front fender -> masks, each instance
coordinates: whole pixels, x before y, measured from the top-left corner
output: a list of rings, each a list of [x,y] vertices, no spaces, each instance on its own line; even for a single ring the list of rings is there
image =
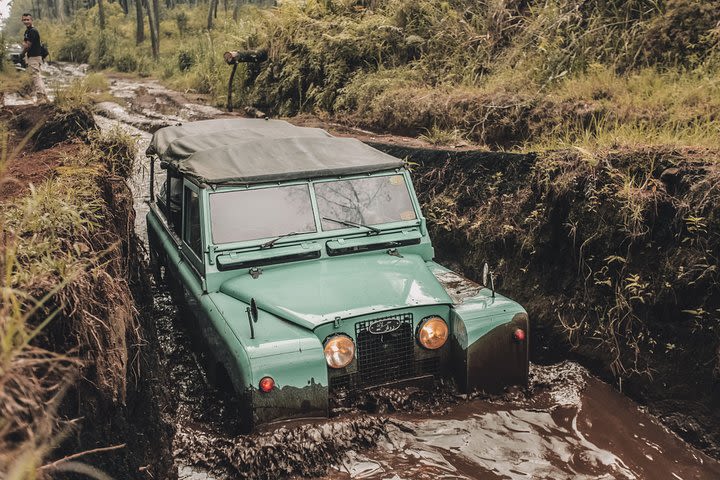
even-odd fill
[[[428,262],[428,266],[453,300],[451,319],[452,338],[451,343],[451,372],[462,391],[484,390],[489,393],[499,393],[506,387],[512,385],[527,385],[529,369],[528,324],[528,316],[524,309],[517,303],[459,275],[433,262]],[[522,329],[525,334],[524,339],[519,341],[513,335],[517,329]]]
[[[524,311],[513,315],[509,322],[506,318],[471,318],[466,321],[459,317],[455,318],[452,350],[452,354],[456,381],[461,391],[468,392],[480,390],[490,393],[501,393],[505,387],[512,385],[527,386],[529,370],[528,317]],[[473,341],[463,344],[468,334],[468,325],[477,327],[481,323],[487,331]],[[513,336],[516,329],[521,329],[526,333],[525,340],[519,341]]]
[[[236,390],[246,402],[251,414],[253,426],[278,420],[305,417],[328,417],[328,383],[327,368],[321,343],[313,332],[278,317],[260,308],[257,321],[251,326],[246,312],[247,304],[222,293],[211,294],[219,312],[225,319],[225,323],[228,328],[226,335],[232,335],[234,341],[225,344],[236,343],[242,349],[229,357],[228,361],[236,363],[237,368],[228,369]],[[270,392],[264,393],[259,390],[259,382],[264,377],[272,377],[276,387]]]

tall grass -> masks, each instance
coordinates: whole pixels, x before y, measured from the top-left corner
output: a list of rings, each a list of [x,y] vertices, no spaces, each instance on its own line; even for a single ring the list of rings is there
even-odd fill
[[[0,224],[3,234],[0,240],[0,416],[0,470],[10,479],[41,478],[40,469],[91,472],[95,478],[107,478],[94,469],[71,462],[61,462],[43,467],[53,450],[76,425],[72,420],[58,418],[57,409],[68,386],[92,363],[95,376],[92,381],[118,398],[124,397],[125,365],[108,353],[108,345],[116,346],[125,342],[125,336],[136,329],[129,318],[110,319],[98,303],[111,302],[120,279],[110,279],[108,252],[98,238],[107,237],[101,226],[108,219],[99,180],[108,176],[105,160],[111,156],[118,165],[121,157],[134,152],[134,141],[115,135],[108,139],[99,138],[64,158],[54,177],[30,188],[29,194],[5,200],[0,209]],[[4,178],[4,167],[10,160],[6,128],[0,128],[3,155],[0,164],[0,177]],[[53,325],[60,317],[63,323],[63,334]],[[69,351],[54,351],[53,345],[67,347]],[[117,342],[111,335],[120,335],[123,342]],[[115,326],[115,321],[129,323]]]
[[[97,29],[95,8],[80,12],[69,25],[45,24],[45,28],[59,49],[59,58],[88,60],[95,68],[108,68],[160,78],[176,89],[208,95],[218,106],[224,104],[229,70],[220,57],[225,50],[265,48],[270,60],[261,65],[241,65],[233,87],[235,103],[254,106],[278,116],[306,112],[330,115],[341,121],[418,136],[433,131],[458,132],[446,141],[459,137],[497,148],[528,148],[540,143],[563,143],[598,137],[597,145],[613,144],[602,132],[610,130],[618,142],[631,144],[647,131],[655,141],[711,143],[718,104],[718,73],[720,65],[720,11],[689,0],[665,3],[655,0],[610,1],[578,3],[570,0],[473,2],[462,0],[446,2],[391,0],[364,2],[341,0],[286,0],[273,10],[244,6],[237,21],[221,10],[212,31],[206,30],[206,8],[184,6],[162,11],[160,60],[149,60],[149,42],[135,47],[133,15],[124,16],[117,3],[108,6],[109,26],[102,34]]]

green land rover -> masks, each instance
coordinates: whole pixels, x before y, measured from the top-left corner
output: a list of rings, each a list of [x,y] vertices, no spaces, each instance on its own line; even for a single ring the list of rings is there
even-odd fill
[[[280,120],[218,119],[162,128],[155,133],[148,150],[153,178],[156,157],[167,175],[161,189],[152,188],[147,223],[151,265],[183,299],[213,360],[207,375],[227,380],[241,400],[239,416],[249,428],[280,419],[327,416],[331,394],[380,386],[399,386],[441,378],[452,379],[459,390],[497,392],[510,385],[526,385],[528,376],[528,317],[520,305],[433,262],[434,252],[405,162],[383,153],[355,139],[333,137],[322,129],[297,127]]]

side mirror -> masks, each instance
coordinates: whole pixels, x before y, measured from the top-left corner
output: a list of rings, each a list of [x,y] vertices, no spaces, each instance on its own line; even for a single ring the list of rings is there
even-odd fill
[[[250,330],[250,334],[251,334],[250,338],[253,339],[255,338],[254,325],[258,319],[258,308],[255,299],[251,298],[250,306],[246,308]]]
[[[491,289],[493,299],[495,296],[495,274],[491,271],[487,262],[483,264],[482,285]]]
[[[258,309],[257,304],[254,298],[251,298],[250,306],[250,310],[251,318],[253,322],[257,322],[258,318]]]
[[[169,165],[168,162],[165,161],[161,161],[160,164],[160,168],[164,170],[166,170],[167,169]]]

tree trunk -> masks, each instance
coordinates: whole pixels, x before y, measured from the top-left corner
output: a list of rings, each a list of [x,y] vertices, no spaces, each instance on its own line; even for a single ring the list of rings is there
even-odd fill
[[[237,22],[239,16],[240,0],[235,0],[234,4],[233,13],[233,20]]]
[[[155,28],[156,38],[158,46],[158,54],[159,52],[159,29],[160,7],[160,0],[152,0],[154,17],[153,19],[155,23]]]
[[[64,0],[56,0],[55,4],[56,12],[56,18],[61,22],[63,22],[65,18],[65,11],[64,13],[65,7]]]
[[[105,28],[105,17],[104,4],[104,0],[99,0],[97,1],[98,5],[99,21],[99,26],[100,30],[104,30]]]
[[[148,22],[150,29],[151,45],[153,58],[157,61],[159,54],[159,38],[154,17],[154,8],[152,4],[151,5],[152,0],[144,0],[146,8],[148,18]]]
[[[207,29],[210,30],[212,29],[213,25],[214,11],[216,3],[219,0],[210,0],[209,3],[209,7],[207,21]]]
[[[136,46],[144,42],[144,15],[142,9],[142,0],[134,0],[136,9]]]

